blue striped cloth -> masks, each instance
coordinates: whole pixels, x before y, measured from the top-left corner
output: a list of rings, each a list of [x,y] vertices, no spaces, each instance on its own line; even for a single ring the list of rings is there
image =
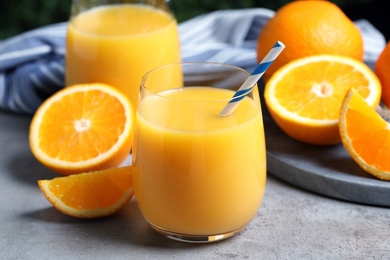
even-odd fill
[[[0,109],[23,114],[33,114],[40,104],[48,97],[60,89],[64,87],[64,66],[65,40],[67,23],[59,23],[32,30],[0,42]],[[271,10],[260,8],[217,11],[199,16],[179,24],[179,28],[183,61],[211,61],[232,64],[243,68],[252,71],[257,64],[256,50],[257,38],[263,26],[275,13]],[[372,68],[379,54],[386,44],[384,36],[366,20],[354,21],[362,33],[365,49],[364,61]]]

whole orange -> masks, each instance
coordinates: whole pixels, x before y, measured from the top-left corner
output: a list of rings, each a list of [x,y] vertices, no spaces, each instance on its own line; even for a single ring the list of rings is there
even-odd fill
[[[381,83],[382,87],[382,101],[389,109],[390,107],[390,40],[382,51],[377,60],[375,67],[375,72]]]
[[[265,73],[263,78],[266,80],[281,66],[295,59],[318,54],[335,54],[348,56],[359,60],[363,60],[363,40],[360,32],[354,24],[337,5],[327,1],[293,1],[284,5],[276,11],[275,15],[265,25],[259,35],[257,49],[257,56],[259,63],[277,41],[281,41],[286,45],[286,49],[282,52]]]

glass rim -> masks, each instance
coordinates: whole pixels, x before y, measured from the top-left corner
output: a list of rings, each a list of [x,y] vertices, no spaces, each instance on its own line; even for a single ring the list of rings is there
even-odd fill
[[[155,71],[170,67],[177,66],[192,66],[209,65],[217,67],[224,67],[233,69],[242,72],[247,76],[243,80],[240,85],[250,76],[250,72],[242,68],[232,64],[216,62],[202,61],[195,61],[193,62],[183,62],[171,63],[160,66],[152,69],[147,72],[142,76],[141,81],[141,88],[142,88],[156,96],[166,99],[171,99],[176,101],[191,102],[201,102],[196,100],[190,100],[177,98],[173,98],[158,94],[161,93],[153,90],[147,87],[145,82],[148,77]],[[208,100],[207,102],[228,102],[233,99],[233,94],[232,97],[228,98]],[[254,91],[255,87],[247,93],[242,94],[234,98],[238,98],[243,96],[247,96]],[[219,88],[212,86],[203,86],[206,87]],[[195,86],[186,86],[189,87],[197,87]],[[230,90],[237,92],[231,89]]]

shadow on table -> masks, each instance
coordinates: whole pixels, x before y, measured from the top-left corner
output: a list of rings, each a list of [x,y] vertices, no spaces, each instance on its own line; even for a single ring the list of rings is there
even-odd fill
[[[96,243],[107,244],[135,245],[148,248],[177,249],[183,249],[196,248],[201,245],[203,249],[208,244],[196,244],[184,243],[169,239],[163,236],[156,231],[145,221],[140,212],[134,197],[122,210],[115,214],[107,217],[92,219],[81,219],[68,216],[51,207],[25,213],[20,217],[37,222],[41,222],[55,224],[50,227],[53,231],[64,236],[70,236],[74,239],[78,238],[81,242],[86,239],[93,239]],[[231,241],[234,237],[229,239]],[[211,243],[215,245],[217,243]]]
[[[9,161],[7,166],[8,170],[7,172],[17,181],[27,185],[32,185],[37,186],[37,181],[41,179],[50,179],[62,176],[52,171],[44,166],[35,159],[30,151],[26,149],[27,150],[20,150],[17,157],[14,157]]]

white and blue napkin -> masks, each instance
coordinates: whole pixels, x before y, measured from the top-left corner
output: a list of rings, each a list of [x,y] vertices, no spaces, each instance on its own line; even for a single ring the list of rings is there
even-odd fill
[[[59,23],[38,28],[18,35],[0,42],[0,109],[23,114],[33,114],[41,103],[52,94],[64,87],[64,66],[65,42],[67,23]],[[179,29],[183,61],[211,61],[232,64],[243,68],[251,72],[257,64],[256,47],[258,35],[265,24],[274,14],[272,10],[261,8],[253,8],[249,9],[229,10],[217,11],[199,16],[179,24]],[[354,22],[362,33],[364,42],[364,61],[373,69],[376,60],[386,43],[384,36],[366,20],[359,20]]]

